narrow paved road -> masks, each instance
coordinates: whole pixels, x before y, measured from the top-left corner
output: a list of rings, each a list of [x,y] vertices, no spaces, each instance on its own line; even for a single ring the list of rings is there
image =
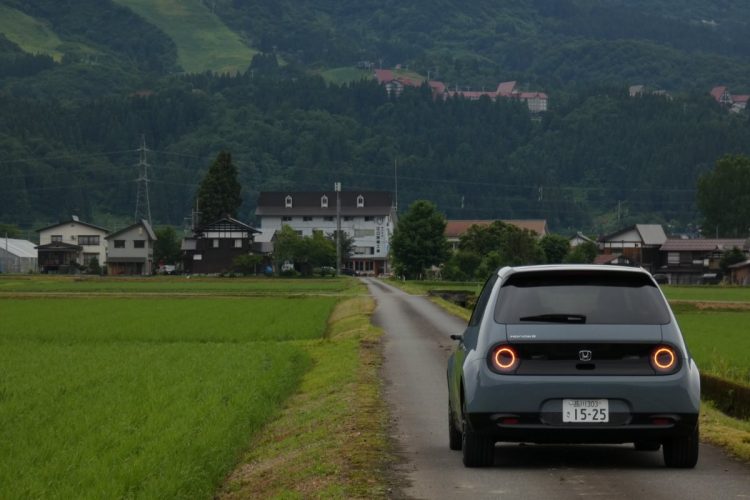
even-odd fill
[[[501,444],[497,446],[494,467],[483,469],[465,469],[461,461],[461,453],[449,450],[447,435],[447,415],[446,360],[452,348],[451,333],[461,333],[466,325],[422,297],[411,296],[378,280],[368,278],[367,284],[378,304],[373,321],[386,332],[384,374],[386,381],[386,395],[393,417],[393,428],[404,462],[399,468],[405,483],[401,495],[414,498],[435,499],[473,498],[558,499],[589,497],[635,499],[721,499],[750,498],[750,467],[729,458],[719,449],[703,443],[698,466],[692,470],[667,469],[663,465],[661,452],[637,452],[629,445],[607,446],[556,446]]]

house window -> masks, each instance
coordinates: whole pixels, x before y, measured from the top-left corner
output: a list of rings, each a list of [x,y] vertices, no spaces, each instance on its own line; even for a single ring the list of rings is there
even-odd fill
[[[84,246],[95,246],[99,245],[100,239],[99,235],[78,235],[78,244]]]
[[[364,197],[361,195],[360,194],[357,198],[357,207],[360,208],[364,207]]]
[[[334,220],[334,217],[330,216],[325,216],[324,219],[324,221],[331,222]]]
[[[670,265],[679,265],[680,261],[680,256],[679,252],[668,252],[667,261],[669,266]]]
[[[51,242],[62,242],[63,238],[62,235],[52,235],[51,238]]]
[[[234,248],[242,248],[242,239],[235,239],[234,242]]]
[[[303,221],[307,222],[311,222],[313,219],[313,217],[309,216],[304,216],[303,219]]]
[[[344,219],[344,221],[353,221],[354,218],[351,216],[345,216]]]
[[[288,216],[283,216],[282,219],[283,222],[290,222],[294,219],[292,217]]]
[[[145,248],[145,240],[134,240],[133,243],[134,248]]]
[[[365,222],[372,222],[374,221],[374,217],[372,216],[365,216],[364,218]]]
[[[125,248],[125,240],[114,240],[114,248]]]
[[[84,264],[88,266],[91,265],[92,261],[97,261],[98,263],[99,254],[95,253],[84,253]]]
[[[292,197],[288,195],[285,199],[285,208],[292,208]]]
[[[321,208],[327,208],[328,206],[328,197],[325,195],[324,194],[321,198]]]
[[[219,239],[213,239],[212,242],[212,247],[215,248],[219,248]]]
[[[202,254],[194,254],[193,256],[193,260],[196,261],[201,261],[202,259]]]

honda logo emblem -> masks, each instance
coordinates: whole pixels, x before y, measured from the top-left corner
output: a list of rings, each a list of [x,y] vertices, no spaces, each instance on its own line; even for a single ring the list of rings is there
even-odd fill
[[[590,350],[580,350],[578,354],[579,360],[584,362],[591,361],[592,357],[592,351]]]

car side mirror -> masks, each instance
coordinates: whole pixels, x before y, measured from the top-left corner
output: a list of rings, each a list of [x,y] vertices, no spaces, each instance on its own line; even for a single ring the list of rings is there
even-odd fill
[[[451,334],[450,337],[452,340],[459,341],[463,341],[463,335],[455,334]]]

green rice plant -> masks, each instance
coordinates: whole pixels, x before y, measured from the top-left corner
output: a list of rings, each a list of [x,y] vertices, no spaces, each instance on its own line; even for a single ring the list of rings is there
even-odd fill
[[[665,285],[661,287],[666,297],[670,300],[674,300],[706,302],[750,302],[750,287],[724,286],[675,286]]]
[[[36,293],[45,294],[69,293],[92,294],[128,294],[223,295],[287,295],[352,293],[357,281],[349,278],[301,279],[237,278],[191,278],[182,276],[166,277],[131,277],[127,278],[91,276],[18,275],[14,276],[0,276],[0,296],[5,295]]]
[[[0,498],[210,498],[226,474],[234,467],[250,436],[274,417],[281,402],[295,389],[303,372],[310,367],[309,356],[295,343],[274,344],[253,342],[238,344],[197,343],[100,343],[74,344],[0,339]]]
[[[247,69],[257,51],[248,47],[238,35],[232,31],[200,0],[115,0],[115,2],[129,8],[162,30],[176,43],[178,55],[178,62],[186,72],[197,73],[208,71],[233,74]]]
[[[711,310],[698,312],[677,312],[677,319],[690,350],[701,370],[720,377],[745,383],[750,383],[750,311],[744,311],[720,312]]]
[[[153,342],[239,342],[265,340],[278,341],[320,338],[325,332],[327,318],[336,302],[336,297],[271,298],[267,297],[237,298],[145,298],[121,299],[96,297],[92,298],[19,299],[0,299],[0,316],[2,323],[0,338],[14,339],[74,342],[144,341]]]

